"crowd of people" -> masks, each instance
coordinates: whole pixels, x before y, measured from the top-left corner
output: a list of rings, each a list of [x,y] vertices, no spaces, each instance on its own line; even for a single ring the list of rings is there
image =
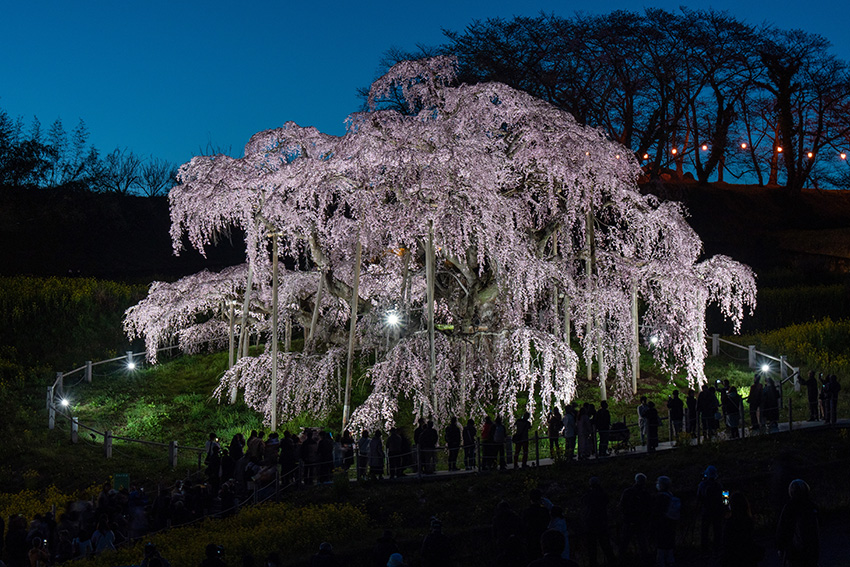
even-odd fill
[[[565,509],[536,489],[530,490],[525,508],[516,511],[507,499],[498,502],[491,521],[493,567],[540,567],[559,566],[576,567],[580,562],[593,567],[600,565],[650,565],[672,567],[686,522],[693,527],[698,523],[701,548],[715,556],[723,567],[755,567],[764,559],[765,549],[755,538],[755,525],[747,494],[729,491],[724,488],[717,467],[708,465],[695,491],[696,498],[685,501],[676,495],[672,478],[662,474],[652,483],[640,472],[616,500],[612,499],[598,476],[591,477],[576,509],[566,516]],[[20,516],[12,516],[0,548],[0,565],[11,567],[43,567],[70,559],[84,557],[114,548],[116,541],[111,518],[123,517],[125,526],[132,516],[130,492],[104,488],[97,500],[86,506],[70,506],[56,521],[50,513],[38,516],[28,523]],[[790,567],[816,567],[821,556],[818,514],[807,482],[797,478],[789,484],[776,529],[776,548],[783,565]],[[415,555],[420,565],[445,567],[458,564],[456,559],[480,552],[470,547],[469,539],[454,541],[437,517],[431,517],[429,531],[415,550],[408,540],[403,547],[388,529],[375,541],[370,562],[377,567],[400,567],[408,565],[402,552]],[[310,567],[329,567],[342,565],[331,544],[324,542],[310,560]],[[224,567],[224,547],[210,543],[199,562],[202,567]],[[169,567],[169,563],[151,543],[145,545],[140,567]],[[265,567],[281,566],[280,555],[272,552],[264,561]]]
[[[545,436],[534,430],[527,412],[512,424],[500,416],[485,415],[481,423],[452,417],[440,432],[431,420],[419,418],[410,440],[403,428],[391,428],[386,436],[381,430],[361,431],[357,439],[347,429],[337,439],[329,430],[308,428],[299,433],[252,431],[247,439],[239,432],[225,445],[211,432],[204,448],[204,480],[184,481],[149,498],[141,487],[115,488],[106,483],[95,502],[77,502],[56,519],[49,512],[28,523],[21,516],[10,516],[1,555],[10,567],[38,566],[97,554],[150,532],[213,515],[222,516],[234,513],[253,488],[271,485],[329,483],[335,470],[355,470],[358,478],[400,478],[411,472],[427,476],[436,473],[438,453],[446,454],[448,471],[497,470],[527,468],[532,437],[537,455],[542,441],[553,459],[582,459],[606,457],[614,447],[630,447],[630,432],[625,422],[613,422],[606,400],[597,407],[590,403],[553,409],[541,424]],[[669,477],[658,477],[653,493],[646,478],[639,473],[619,501],[622,520],[616,555],[607,528],[607,498],[598,478],[591,479],[585,504],[583,533],[590,565],[595,565],[598,548],[609,563],[634,545],[641,556],[647,557],[651,546],[648,527],[653,526],[658,565],[672,564],[670,531],[678,520],[669,509],[676,506]],[[728,438],[737,438],[744,427],[745,406],[749,411],[751,431],[771,431],[779,421],[780,391],[773,380],[756,374],[745,397],[728,380],[704,385],[698,395],[692,388],[683,399],[674,389],[666,401],[671,438],[678,438],[683,434],[712,436],[725,425]],[[493,529],[506,564],[519,556],[520,548],[536,566],[568,564],[570,539],[563,510],[534,491],[531,504],[518,523],[506,501],[497,508]],[[720,486],[716,469],[709,466],[699,487],[702,543],[724,549],[743,549],[751,531],[747,499],[743,494],[727,494]],[[799,381],[806,389],[810,421],[836,422],[840,385],[836,377],[810,374]],[[637,435],[649,453],[657,449],[662,419],[654,403],[643,396],[637,408]],[[800,504],[788,511],[811,520],[812,511]],[[749,565],[737,551],[723,565]],[[563,537],[562,554],[551,552]],[[151,567],[163,564],[161,558],[152,556]],[[795,495],[808,489],[798,482]],[[548,528],[559,533],[542,537]],[[443,536],[436,523],[431,531]],[[790,529],[786,520],[779,531]]]

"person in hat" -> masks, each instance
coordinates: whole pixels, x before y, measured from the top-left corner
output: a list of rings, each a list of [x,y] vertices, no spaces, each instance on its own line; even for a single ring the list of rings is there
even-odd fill
[[[698,486],[697,498],[701,521],[701,545],[703,549],[709,549],[709,531],[712,530],[712,541],[714,549],[718,549],[721,543],[723,519],[727,510],[723,500],[723,489],[716,467],[709,465],[704,472],[703,479]]]

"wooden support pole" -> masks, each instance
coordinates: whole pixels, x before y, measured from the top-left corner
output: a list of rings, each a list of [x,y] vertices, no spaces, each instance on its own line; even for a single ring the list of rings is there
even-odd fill
[[[356,334],[357,313],[358,309],[360,268],[361,264],[362,244],[358,235],[355,254],[354,279],[352,288],[350,323],[347,358],[346,379],[344,395],[342,426],[344,430],[348,424],[350,413],[350,399],[353,369],[354,345]]]

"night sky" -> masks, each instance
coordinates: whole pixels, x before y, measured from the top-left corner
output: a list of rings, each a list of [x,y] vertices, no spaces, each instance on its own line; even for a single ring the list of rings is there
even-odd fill
[[[420,3],[392,2],[302,2],[266,0],[252,2],[131,0],[88,1],[79,2],[30,0],[5,3],[0,22],[0,108],[27,121],[37,115],[45,132],[56,118],[61,118],[69,134],[82,117],[91,133],[90,141],[104,154],[119,145],[145,157],[151,155],[181,164],[211,145],[241,157],[243,146],[254,132],[279,126],[289,120],[334,134],[343,134],[345,117],[360,108],[356,88],[368,85],[377,74],[380,57],[390,46],[410,51],[418,44],[433,45],[443,42],[442,29],[460,30],[475,19],[554,12],[567,18],[579,10],[591,13],[606,13],[616,9],[639,10],[645,5],[672,10],[685,3],[692,8],[724,10],[750,24],[771,23],[782,29],[798,28],[823,35],[833,43],[835,55],[850,61],[849,4],[815,2],[722,0],[708,4],[678,0],[649,3],[603,0],[591,3],[544,0],[536,2],[504,1],[473,2],[438,0]]]

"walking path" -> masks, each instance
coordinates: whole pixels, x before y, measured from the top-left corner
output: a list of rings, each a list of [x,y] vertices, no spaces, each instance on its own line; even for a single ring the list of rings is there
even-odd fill
[[[795,421],[790,425],[790,429],[794,431],[806,429],[831,427],[850,428],[850,419],[838,419],[836,425],[828,426],[822,421]],[[633,445],[629,449],[616,452],[611,449],[609,456],[603,457],[592,456],[587,460],[605,460],[624,455],[647,454],[647,445]],[[789,431],[789,423],[779,423],[776,430],[771,432],[766,431],[754,433],[746,432],[746,437],[757,436],[764,436]],[[427,476],[435,477],[462,475],[478,472],[477,469],[470,471],[462,470],[458,471],[438,470],[433,474]],[[667,451],[675,448],[675,442],[669,441],[663,441],[658,444],[657,451]],[[539,466],[548,466],[553,464],[554,460],[548,457],[539,459]],[[726,441],[736,441],[727,437],[724,432],[714,437]],[[537,466],[537,459],[529,458],[528,462],[529,466]],[[506,469],[510,470],[514,468],[512,462],[508,462]],[[698,445],[696,439],[691,439],[691,445]],[[850,567],[850,556],[844,566]],[[408,474],[403,478],[409,478],[417,476]],[[541,437],[541,442],[545,441]],[[613,443],[609,448],[613,447]]]

